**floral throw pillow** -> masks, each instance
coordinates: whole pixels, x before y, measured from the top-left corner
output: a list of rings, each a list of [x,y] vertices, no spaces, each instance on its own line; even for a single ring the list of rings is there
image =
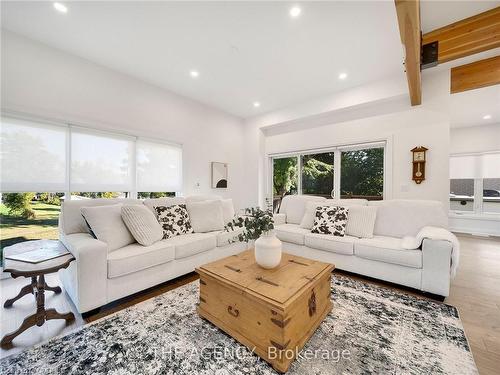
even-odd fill
[[[158,220],[162,227],[163,231],[163,239],[174,237],[178,235],[184,234],[193,233],[193,229],[191,225],[186,205],[180,204],[181,205],[163,206],[155,206],[154,209]]]
[[[348,207],[332,206],[319,206],[316,210],[314,223],[311,231],[312,233],[329,234],[343,237],[345,234],[347,224],[348,216]]]

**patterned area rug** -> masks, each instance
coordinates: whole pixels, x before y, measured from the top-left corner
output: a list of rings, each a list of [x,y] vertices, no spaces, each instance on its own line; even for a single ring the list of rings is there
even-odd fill
[[[65,336],[57,338],[0,361],[0,373],[5,374],[210,374],[216,375],[257,374],[277,374],[268,364],[211,324],[198,316],[195,309],[198,298],[199,285],[196,281],[85,326]],[[448,374],[478,374],[456,308],[337,275],[332,278],[332,298],[335,308],[320,326],[291,367],[287,374]]]

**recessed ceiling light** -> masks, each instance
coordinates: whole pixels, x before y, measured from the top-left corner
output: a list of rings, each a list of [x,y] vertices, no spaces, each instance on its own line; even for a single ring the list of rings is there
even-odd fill
[[[488,120],[492,118],[492,116],[488,114],[486,115],[484,115],[483,118],[484,120]]]
[[[295,6],[290,9],[289,13],[292,18],[297,18],[301,13],[301,8],[297,6]]]
[[[67,13],[68,9],[64,4],[58,2],[54,2],[56,3],[53,3],[54,8],[58,11],[62,13]]]
[[[345,80],[347,77],[348,76],[347,73],[343,72],[339,74],[338,78],[341,80]]]
[[[196,78],[199,76],[199,72],[194,70],[190,71],[190,73],[191,77]]]
[[[257,101],[253,103],[253,106],[257,108],[260,107],[260,102]]]

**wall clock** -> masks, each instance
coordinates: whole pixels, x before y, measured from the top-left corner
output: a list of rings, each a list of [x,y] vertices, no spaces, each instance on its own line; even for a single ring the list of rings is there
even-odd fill
[[[420,184],[421,182],[425,180],[425,174],[426,152],[428,149],[422,146],[418,146],[411,150],[413,156],[412,161],[413,168],[412,169],[412,180],[414,180],[416,184]]]

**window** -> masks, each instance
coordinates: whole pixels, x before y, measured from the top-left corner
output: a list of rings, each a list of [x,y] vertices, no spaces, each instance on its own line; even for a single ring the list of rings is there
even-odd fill
[[[341,152],[341,183],[340,190],[341,198],[359,198],[371,200],[378,200],[383,199],[384,167],[384,148],[367,148]]]
[[[2,153],[0,158],[1,174],[0,192],[53,191],[65,191],[68,198],[123,197],[134,197],[138,191],[156,195],[182,191],[182,148],[178,145],[146,140],[121,134],[105,132],[61,124],[39,122],[2,117],[0,132]]]
[[[456,211],[474,211],[474,179],[450,179],[450,209]]]
[[[500,214],[500,178],[485,178],[483,181],[483,212],[488,213],[493,213]],[[500,170],[500,163],[498,167]]]
[[[104,133],[75,130],[71,129],[71,154],[70,187],[71,191],[103,192],[104,191],[133,191],[133,179],[132,169],[134,145],[134,139],[130,137],[117,137],[108,135]]]
[[[328,198],[334,197],[349,198],[362,198],[370,200],[379,200],[384,198],[384,164],[385,142],[374,143],[350,146],[343,146],[320,152],[307,152],[283,156],[278,155],[271,157],[273,171],[272,176],[273,206],[275,210],[279,207],[282,197],[288,194],[298,194],[322,196]]]
[[[182,188],[182,150],[179,146],[163,143],[158,143],[142,140],[137,140],[137,191],[162,192],[179,192]]]
[[[500,152],[490,152],[481,154],[472,154],[452,155],[450,158],[450,210],[457,212],[467,212],[473,214],[500,214]]]
[[[174,197],[176,196],[175,192],[138,192],[138,198],[141,199],[149,199],[167,197]]]
[[[277,158],[273,159],[273,209],[278,212],[282,198],[286,195],[297,194],[298,184],[298,158],[295,156],[291,157]]]
[[[28,240],[37,239],[58,239],[58,218],[60,210],[60,203],[64,196],[64,193],[52,193],[44,192],[40,193],[20,192],[15,193],[5,193],[1,194],[0,215],[1,226],[0,237],[0,249],[2,252],[4,247]],[[4,258],[0,255],[0,263]]]
[[[330,198],[334,188],[334,152],[328,152],[324,153],[319,153],[315,154],[301,155],[301,164],[302,194],[307,195],[325,196],[325,197]]]
[[[68,129],[64,127],[29,121],[2,118],[0,127],[1,149],[1,192],[51,191],[66,191],[67,187],[66,174],[66,167],[67,153],[66,149]]]

